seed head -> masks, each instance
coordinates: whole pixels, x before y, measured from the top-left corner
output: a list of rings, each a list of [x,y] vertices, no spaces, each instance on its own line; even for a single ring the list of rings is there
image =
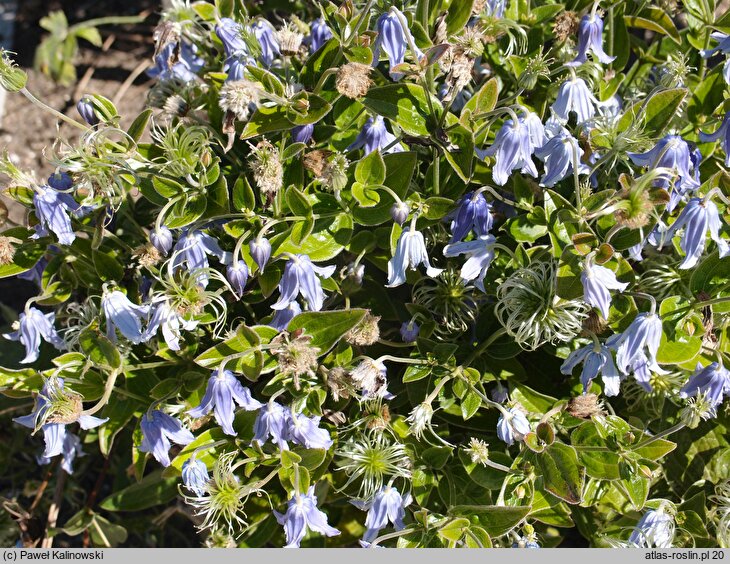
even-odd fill
[[[276,36],[280,46],[281,54],[288,56],[292,56],[297,55],[302,44],[303,34],[298,31],[296,27],[292,24],[287,23],[283,28],[276,33]]]
[[[482,440],[472,437],[469,443],[469,447],[465,451],[470,457],[473,463],[477,463],[486,466],[489,459],[489,455],[488,444]]]
[[[280,157],[279,149],[270,143],[267,139],[263,139],[256,146],[252,148],[252,156],[250,162],[250,166],[254,175],[254,180],[261,192],[266,198],[266,205],[269,205],[282,185],[283,179],[283,169]]]
[[[348,343],[358,346],[369,346],[376,342],[380,336],[378,323],[381,317],[374,316],[368,311],[359,323],[344,336]]]
[[[566,10],[556,16],[553,28],[553,32],[559,42],[564,42],[570,37],[575,35],[578,30],[579,19],[577,13],[573,11]]]
[[[237,120],[242,121],[248,119],[250,112],[250,106],[259,102],[261,92],[260,88],[256,83],[246,80],[233,81],[227,82],[221,87],[219,98],[219,105],[224,112],[232,114]]]
[[[583,419],[587,419],[595,415],[601,415],[605,414],[602,403],[599,399],[597,395],[591,393],[587,393],[571,398],[566,408],[567,412],[574,417]]]
[[[400,443],[391,441],[385,433],[370,433],[352,439],[341,446],[337,453],[339,458],[338,465],[339,469],[344,471],[349,478],[345,487],[360,480],[359,497],[370,499],[383,485],[386,478],[395,478],[400,477],[407,480],[411,477],[412,464],[404,445]]]
[[[337,73],[335,85],[338,92],[347,97],[353,99],[357,99],[366,95],[372,83],[370,78],[371,66],[353,62],[346,64],[339,68]]]
[[[0,236],[0,266],[4,266],[12,263],[15,253],[15,248],[12,243],[11,239],[5,236]]]

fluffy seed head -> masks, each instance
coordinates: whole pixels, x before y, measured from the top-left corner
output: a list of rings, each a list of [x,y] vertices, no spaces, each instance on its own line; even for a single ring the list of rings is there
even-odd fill
[[[600,415],[604,414],[603,406],[597,395],[591,393],[587,393],[571,398],[566,408],[567,412],[574,417],[584,419],[590,418],[594,415]]]
[[[249,117],[251,104],[257,104],[260,98],[260,89],[256,83],[246,80],[233,81],[227,82],[221,87],[219,98],[219,105],[224,112],[232,114],[237,120],[241,121],[245,120]]]
[[[279,150],[266,139],[262,139],[256,146],[252,148],[252,156],[250,160],[250,166],[254,175],[254,180],[261,192],[267,199],[267,203],[270,203],[277,191],[281,188],[283,180],[283,168],[281,163]]]
[[[578,30],[579,19],[577,13],[573,11],[566,10],[556,16],[553,28],[554,33],[559,42],[564,42],[570,37],[576,34]]]
[[[337,73],[335,85],[338,92],[347,97],[353,99],[361,98],[367,93],[372,83],[370,78],[371,66],[353,62],[344,65],[340,67]]]
[[[12,263],[15,253],[15,248],[12,243],[11,239],[5,236],[0,236],[0,265],[4,266]]]
[[[380,335],[378,323],[381,317],[374,316],[368,311],[361,321],[345,335],[346,342],[358,346],[369,346],[378,341]]]

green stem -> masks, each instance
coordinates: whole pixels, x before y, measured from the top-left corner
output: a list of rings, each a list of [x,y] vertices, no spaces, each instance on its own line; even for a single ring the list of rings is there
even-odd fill
[[[91,128],[75,120],[52,108],[37,98],[25,88],[21,88],[19,92],[25,96],[32,103],[45,111],[50,113],[59,119],[85,132]]]
[[[476,348],[467,358],[462,364],[464,366],[468,366],[485,350],[495,341],[500,337],[506,333],[506,329],[501,328],[496,331]]]
[[[636,445],[632,447],[632,450],[636,450],[644,447],[660,439],[676,432],[686,427],[685,423],[681,422],[673,426],[652,436]]]
[[[73,32],[79,29],[91,27],[96,27],[104,25],[117,25],[141,23],[145,20],[147,16],[141,16],[114,16],[102,17],[89,20],[73,25],[68,28],[69,36]]]
[[[440,157],[438,153],[438,149],[434,147],[432,155],[433,155],[433,191],[434,195],[440,195]]]
[[[104,392],[102,396],[94,406],[82,412],[83,415],[92,415],[102,409],[108,402],[111,396],[117,377],[120,372],[119,368],[111,372],[106,382]]]

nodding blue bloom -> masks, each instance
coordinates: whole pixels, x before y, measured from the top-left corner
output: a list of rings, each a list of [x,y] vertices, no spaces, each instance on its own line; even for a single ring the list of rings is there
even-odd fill
[[[39,357],[41,338],[60,350],[64,350],[66,346],[63,340],[58,335],[54,327],[55,313],[51,312],[45,314],[34,307],[30,307],[20,314],[18,322],[18,327],[16,331],[2,335],[7,339],[13,341],[18,341],[25,347],[26,357],[19,362],[25,364],[35,362]]]
[[[319,280],[316,275],[320,275],[324,278],[329,278],[335,271],[336,266],[319,267],[313,264],[308,255],[298,254],[289,256],[289,260],[285,266],[284,273],[279,284],[280,297],[278,301],[270,307],[275,310],[285,309],[300,293],[306,301],[310,311],[320,311],[322,307],[325,296]]]
[[[526,111],[522,113],[519,119],[527,128],[529,132],[529,138],[532,151],[541,147],[547,142],[547,137],[546,133],[548,132],[547,125],[543,125],[541,120],[538,115],[533,112]]]
[[[641,518],[634,529],[628,541],[632,546],[647,548],[651,547],[662,548],[668,548],[672,547],[674,535],[674,518],[660,509],[647,511]]]
[[[297,126],[291,129],[292,141],[296,143],[308,143],[312,139],[314,128],[314,124],[308,124],[301,126]]]
[[[618,281],[614,272],[607,268],[599,265],[589,265],[587,262],[581,276],[581,280],[584,290],[584,301],[593,307],[597,308],[601,313],[604,319],[608,319],[611,300],[611,296],[609,290],[617,290],[622,293],[628,285],[628,283],[622,283]]]
[[[506,120],[498,132],[492,145],[484,151],[477,151],[478,156],[482,159],[487,156],[496,157],[492,172],[493,182],[502,187],[507,181],[512,171],[519,168],[522,172],[536,178],[538,174],[531,157],[534,150],[534,144],[533,133],[522,117],[516,122],[512,119]]]
[[[417,339],[420,331],[420,327],[415,321],[411,320],[407,322],[403,322],[400,329],[400,333],[403,341],[408,343],[415,342]]]
[[[156,78],[161,81],[167,81],[176,80],[187,83],[197,79],[197,73],[203,68],[205,61],[197,55],[197,47],[190,43],[182,42],[180,43],[170,43],[166,45],[154,59],[155,66],[147,71],[147,75],[152,78]]]
[[[725,151],[725,165],[726,167],[730,166],[730,112],[727,112],[722,120],[722,124],[717,129],[714,133],[704,133],[700,131],[700,140],[704,143],[710,143],[713,141],[720,141],[723,151]]]
[[[364,148],[365,156],[376,150],[380,150],[386,153],[402,152],[404,150],[398,143],[393,144],[396,139],[394,135],[387,130],[383,117],[378,115],[367,119],[365,124],[353,143],[348,146],[346,150],[350,151]]]
[[[274,511],[275,516],[279,524],[283,525],[287,542],[286,548],[299,547],[308,529],[323,534],[328,537],[340,535],[340,531],[328,525],[326,514],[317,508],[317,498],[314,493],[314,486],[311,486],[305,496],[295,493],[287,504],[287,509],[285,514]]]
[[[181,236],[175,246],[174,251],[173,268],[178,269],[184,264],[189,272],[199,271],[197,279],[199,286],[206,287],[209,279],[205,269],[209,268],[209,263],[207,257],[208,254],[214,255],[224,264],[229,264],[232,259],[231,253],[222,250],[214,237],[197,230],[192,232],[187,232]]]
[[[244,72],[247,65],[255,66],[255,60],[248,55],[243,53],[237,53],[226,59],[223,69],[227,74],[225,82],[231,82],[240,81],[245,79]]]
[[[172,247],[173,241],[173,235],[169,228],[163,225],[161,225],[158,229],[156,228],[150,232],[149,238],[152,245],[161,253],[166,256]]]
[[[267,21],[259,18],[252,26],[252,30],[261,47],[261,60],[265,66],[269,67],[280,54],[280,50],[274,27]]]
[[[662,247],[665,242],[667,229],[666,224],[659,219],[657,223],[647,237],[646,237],[639,243],[629,249],[629,253],[632,259],[639,261],[643,261],[642,252],[647,243],[655,247]]]
[[[324,429],[319,428],[320,417],[308,417],[300,413],[291,413],[288,422],[289,426],[287,436],[292,441],[309,449],[322,449],[327,450],[332,446],[333,442],[328,431]]]
[[[63,192],[68,192],[72,188],[73,184],[73,180],[70,175],[64,172],[52,173],[48,178],[48,185],[55,190]]]
[[[281,450],[288,450],[287,440],[289,439],[289,421],[291,417],[291,413],[288,407],[283,406],[273,401],[269,401],[261,407],[254,424],[254,436],[251,442],[256,442],[263,445],[270,437],[274,443],[278,445]]]
[[[242,296],[249,276],[249,270],[247,264],[242,260],[233,261],[233,264],[227,267],[227,278],[239,300]]]
[[[311,52],[315,52],[328,40],[334,36],[322,17],[321,17],[314,20],[310,25],[310,35],[309,40]]]
[[[31,237],[36,238],[47,235],[49,231],[53,232],[58,238],[60,244],[67,245],[72,244],[76,237],[72,227],[68,212],[77,212],[80,206],[69,193],[56,191],[48,185],[36,189],[33,196],[33,201],[37,218],[39,222],[39,231]]]
[[[710,34],[711,38],[718,41],[718,45],[711,49],[707,49],[700,50],[700,55],[704,58],[708,58],[712,56],[719,51],[724,54],[730,54],[730,35],[720,32],[714,32]]]
[[[62,449],[60,453],[62,456],[61,466],[64,471],[70,475],[73,475],[73,463],[76,458],[84,455],[79,437],[71,432],[65,430],[62,445]],[[52,459],[44,454],[37,457],[37,461],[39,465],[46,465],[50,463]],[[58,425],[57,429],[65,429],[65,425],[59,424],[48,424],[51,425]]]
[[[454,243],[462,240],[469,232],[473,230],[477,236],[487,235],[492,228],[493,220],[491,213],[491,206],[481,192],[476,191],[472,191],[463,195],[457,202],[457,208],[452,215],[453,217],[450,228],[452,233],[450,243]]]
[[[509,392],[508,388],[498,381],[495,387],[491,391],[490,393],[492,400],[498,403],[502,403],[506,402],[509,398]]]
[[[577,141],[564,127],[560,127],[554,135],[541,147],[535,150],[535,155],[545,163],[545,173],[540,182],[540,186],[551,187],[568,176],[576,173],[573,169],[574,162],[578,162],[578,174],[588,174],[590,170],[581,160],[583,152]]]
[[[296,301],[292,301],[284,308],[275,312],[269,325],[280,331],[282,331],[286,329],[291,320],[302,312],[301,306]]]
[[[213,409],[216,422],[220,425],[224,433],[233,436],[237,434],[232,425],[235,415],[235,402],[246,411],[251,411],[261,408],[262,404],[253,398],[249,389],[243,386],[231,371],[225,369],[221,374],[219,370],[215,370],[209,379],[206,391],[199,406],[186,412],[194,418],[204,417]]]
[[[270,258],[272,249],[270,242],[266,238],[258,237],[250,241],[249,246],[252,258],[259,268],[259,272],[263,273],[266,266]]]
[[[473,280],[476,287],[480,289],[482,292],[486,292],[483,282],[486,276],[489,267],[495,256],[494,247],[496,240],[494,236],[490,235],[485,235],[467,242],[460,242],[447,245],[443,251],[445,257],[452,257],[461,254],[467,254],[468,258],[462,267],[460,274],[461,279],[465,284]]]
[[[707,399],[711,404],[714,409],[721,404],[725,395],[730,395],[730,372],[716,361],[705,367],[698,362],[694,373],[686,384],[680,389],[680,397],[687,398],[695,396],[701,393],[705,395]]]
[[[390,215],[394,222],[402,226],[407,219],[410,212],[410,206],[402,201],[398,201],[393,204],[390,210]]]
[[[98,124],[100,120],[96,113],[92,102],[90,98],[84,95],[77,103],[76,107],[79,114],[84,120],[88,125],[93,126]]]
[[[181,330],[191,331],[197,327],[199,321],[192,319],[187,319],[180,314],[179,311],[171,306],[168,300],[165,300],[156,302],[143,337],[141,341],[146,342],[154,336],[161,329],[164,340],[170,350],[179,351],[180,349]]]
[[[157,409],[143,414],[140,424],[143,438],[138,451],[151,453],[158,462],[164,466],[170,466],[169,450],[171,446],[171,441],[179,445],[184,446],[192,442],[196,438],[189,430],[185,429],[179,420]]]
[[[224,48],[225,57],[228,58],[237,53],[248,53],[249,49],[242,36],[242,25],[230,18],[221,18],[219,23],[215,27],[215,33],[223,44]]]
[[[424,58],[423,52],[417,47],[410,31],[406,26],[407,21],[403,13],[395,7],[391,7],[388,13],[382,14],[377,21],[378,36],[373,47],[373,65],[377,66],[382,47],[389,61],[391,79],[398,81],[405,75],[392,69],[404,62],[406,50],[414,46],[416,59],[420,60]]]
[[[116,336],[115,329],[119,330],[121,334],[134,344],[146,341],[149,337],[142,328],[141,320],[149,317],[150,305],[135,305],[121,291],[116,290],[109,292],[105,292],[102,298],[101,303],[106,319],[108,338],[116,343]]]
[[[487,15],[499,19],[503,19],[506,6],[506,0],[487,0],[484,8]]]
[[[622,373],[627,375],[633,371],[640,370],[640,374],[644,374],[644,369],[648,368],[656,372],[663,373],[662,369],[657,365],[656,354],[661,341],[662,331],[662,322],[657,314],[643,312],[638,314],[634,320],[624,332],[614,335],[607,340],[606,345],[616,351],[616,362],[619,369]]]
[[[516,438],[518,441],[523,439],[525,435],[531,431],[530,424],[525,415],[518,407],[511,407],[508,411],[510,416],[500,415],[497,426],[497,437],[508,445],[512,445]]]
[[[45,269],[49,261],[44,255],[36,263],[32,268],[17,275],[19,279],[27,280],[33,282],[38,286],[42,288],[42,280]]]
[[[717,207],[710,199],[692,198],[686,205],[675,221],[668,229],[666,233],[667,239],[671,239],[678,230],[684,228],[683,235],[680,244],[681,249],[685,252],[685,260],[680,264],[679,269],[688,269],[694,267],[704,252],[707,232],[709,228],[711,238],[716,242],[719,252],[719,257],[723,258],[730,254],[730,246],[720,235],[721,222]]]
[[[183,464],[181,471],[183,484],[186,488],[194,493],[198,496],[203,496],[206,490],[206,485],[210,478],[206,465],[193,455]]]
[[[562,374],[570,375],[577,364],[583,363],[583,368],[581,374],[581,382],[583,386],[583,392],[587,393],[592,380],[600,374],[604,385],[604,394],[609,397],[618,395],[620,388],[621,377],[615,365],[610,349],[599,343],[587,345],[572,352],[560,367]]]
[[[580,22],[578,30],[578,53],[575,59],[567,64],[569,66],[578,66],[586,62],[588,52],[591,51],[598,61],[604,64],[609,64],[616,58],[605,53],[602,44],[602,34],[604,26],[602,18],[596,14],[592,14],[583,16]]]
[[[573,77],[562,84],[557,95],[556,100],[551,107],[552,110],[557,117],[564,122],[568,122],[571,111],[576,113],[578,125],[584,123],[594,117],[598,101],[594,96],[582,78]]]
[[[365,502],[355,500],[350,502],[360,509],[367,511],[365,525],[366,529],[362,540],[367,543],[371,543],[378,535],[381,529],[387,527],[388,522],[392,523],[396,532],[406,528],[403,519],[405,515],[405,509],[411,502],[410,494],[403,496],[391,484],[383,487],[376,493],[371,501]]]
[[[623,107],[622,101],[619,95],[615,94],[607,100],[603,102],[599,101],[597,105],[597,108],[600,114],[605,117],[618,118]]]
[[[627,153],[630,158],[636,165],[650,169],[663,168],[668,168],[678,175],[678,179],[674,184],[666,210],[670,212],[674,209],[681,198],[689,191],[695,191],[700,185],[694,175],[695,163],[688,144],[680,135],[667,135],[650,150],[644,153]],[[656,181],[656,185],[665,188],[669,188],[671,184],[671,179],[662,178]]]
[[[387,287],[396,287],[402,285],[406,280],[406,269],[415,269],[418,265],[422,264],[426,266],[426,272],[429,277],[437,277],[442,271],[442,269],[433,268],[430,263],[425,244],[424,235],[415,229],[415,223],[413,223],[409,229],[405,229],[401,234],[393,257],[388,264],[388,280]]]

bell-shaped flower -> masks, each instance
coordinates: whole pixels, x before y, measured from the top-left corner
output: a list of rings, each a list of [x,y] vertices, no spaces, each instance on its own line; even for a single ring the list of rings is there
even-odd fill
[[[210,478],[206,465],[193,455],[183,464],[181,471],[182,479],[184,486],[198,496],[203,496],[206,490],[206,486]]]
[[[288,502],[285,514],[274,511],[275,516],[279,524],[283,525],[287,543],[286,548],[299,547],[301,541],[306,534],[308,529],[325,535],[329,537],[339,535],[340,531],[328,525],[326,514],[317,508],[317,498],[314,493],[314,486],[311,486],[305,495],[295,493]]]
[[[308,125],[297,126],[292,128],[291,131],[292,141],[296,143],[308,143],[312,139],[314,128],[314,124],[306,124]]]
[[[216,422],[220,425],[224,433],[233,436],[237,434],[233,427],[235,403],[248,412],[261,408],[262,404],[253,398],[249,389],[243,386],[231,371],[227,370],[215,370],[209,379],[206,391],[199,406],[186,412],[194,418],[204,417],[213,409]]]
[[[386,153],[400,152],[404,149],[397,143],[394,144],[396,137],[387,130],[383,117],[378,115],[367,119],[365,124],[353,143],[348,146],[346,150],[351,151],[363,148],[366,156],[376,150],[380,150]]]
[[[176,351],[180,351],[180,340],[182,336],[181,330],[190,331],[197,327],[198,321],[194,319],[187,319],[181,315],[179,311],[171,306],[168,300],[156,302],[142,341],[146,342],[154,336],[161,329],[164,340],[170,350]]]
[[[267,21],[259,18],[252,26],[252,30],[259,43],[261,50],[261,60],[265,66],[269,67],[280,54],[279,44],[276,37],[276,31],[272,25]]]
[[[378,34],[373,49],[373,64],[377,66],[380,55],[380,49],[384,51],[389,61],[391,78],[397,81],[404,77],[403,73],[392,70],[404,62],[406,51],[411,48],[415,49],[415,56],[419,61],[424,58],[423,52],[416,46],[413,36],[407,26],[407,21],[403,13],[395,7],[391,7],[389,12],[381,15],[377,21]]]
[[[730,168],[730,112],[727,112],[724,117],[721,125],[714,133],[708,134],[701,132],[699,134],[700,141],[704,143],[714,142],[719,140],[725,153],[725,166]]]
[[[641,518],[635,527],[628,541],[631,546],[643,548],[668,548],[672,547],[675,529],[674,520],[672,516],[659,509],[660,510],[648,510]]]
[[[262,237],[258,237],[250,241],[249,246],[252,258],[259,268],[260,273],[263,273],[266,265],[267,265],[271,255],[272,248],[268,239]]]
[[[61,464],[62,469],[69,475],[73,475],[73,463],[76,458],[84,456],[84,454],[79,437],[71,432],[64,429],[65,425],[59,424],[48,424],[48,426],[54,425],[57,430],[63,428],[64,439],[63,437],[61,452],[62,457]],[[46,465],[50,463],[52,459],[44,454],[37,457],[37,461],[39,465]]]
[[[170,43],[166,45],[154,59],[155,66],[147,70],[147,75],[152,78],[156,78],[161,81],[170,81],[175,80],[186,83],[193,81],[197,78],[197,74],[203,67],[205,63],[204,59],[197,55],[197,47],[193,44],[186,42],[179,43]]]
[[[112,342],[116,342],[115,328],[119,330],[121,334],[134,344],[143,342],[150,337],[142,328],[142,319],[148,319],[150,309],[150,305],[135,305],[121,291],[116,290],[109,292],[105,292],[101,301],[102,309],[106,318],[107,330],[107,336]]]
[[[309,41],[310,49],[312,53],[318,50],[328,40],[333,37],[333,35],[330,29],[327,25],[322,17],[321,17],[314,20],[310,25],[310,32]]]
[[[583,152],[577,141],[564,127],[560,127],[558,131],[541,147],[535,150],[535,155],[545,163],[545,173],[540,182],[540,186],[551,187],[568,176],[576,172],[572,169],[577,161],[579,174],[588,174],[590,170],[581,160]]]
[[[583,16],[579,24],[578,31],[578,53],[575,59],[567,64],[569,66],[579,66],[587,61],[587,55],[589,51],[603,64],[610,64],[615,58],[605,53],[602,44],[602,34],[604,26],[602,18],[594,13]]]
[[[519,441],[523,439],[525,435],[531,431],[531,426],[524,413],[516,406],[509,408],[507,417],[505,414],[500,415],[497,426],[497,437],[508,445],[512,445],[515,439]]]
[[[415,321],[411,320],[410,321],[402,323],[400,330],[401,337],[405,343],[410,343],[415,342],[417,339],[420,331],[420,327]]]
[[[72,244],[76,237],[72,227],[68,212],[77,212],[80,206],[68,193],[55,190],[49,186],[36,187],[33,197],[36,216],[39,222],[39,231],[30,238],[36,238],[47,235],[49,230],[57,236],[59,244],[68,245]]]
[[[388,264],[388,280],[387,287],[396,287],[402,285],[406,280],[406,269],[414,269],[421,264],[425,266],[428,277],[437,277],[442,271],[442,269],[433,268],[430,263],[424,240],[423,234],[415,229],[415,223],[413,223],[409,229],[405,229],[401,234],[396,247],[395,254]]]
[[[280,310],[276,310],[269,325],[280,331],[284,331],[287,327],[291,320],[302,312],[301,307],[297,301],[292,301],[287,306]]]
[[[606,345],[616,351],[616,362],[619,369],[622,373],[627,375],[639,369],[643,371],[646,367],[656,372],[663,372],[657,364],[656,355],[661,341],[662,331],[662,322],[657,314],[643,312],[638,314],[634,320],[624,332],[614,335],[607,340]]]
[[[173,235],[169,228],[161,224],[160,227],[152,230],[149,235],[150,243],[163,255],[167,255],[173,244]]]
[[[570,375],[577,364],[582,363],[581,381],[584,393],[588,391],[591,381],[600,374],[604,385],[604,394],[609,397],[618,395],[620,387],[621,377],[615,365],[610,349],[602,344],[594,343],[580,348],[570,354],[561,366],[560,370],[563,374]]]
[[[589,265],[587,262],[581,275],[581,280],[584,291],[584,300],[590,305],[598,309],[601,313],[604,319],[608,319],[611,300],[610,290],[617,290],[622,293],[628,285],[628,283],[622,283],[618,281],[614,272],[606,267],[598,265]]]
[[[290,409],[273,401],[269,401],[261,407],[254,423],[254,436],[252,441],[262,445],[266,443],[269,438],[283,450],[288,450],[289,433],[291,414]]]
[[[520,169],[522,173],[537,177],[538,173],[531,157],[534,150],[534,139],[529,127],[525,124],[524,119],[520,118],[516,122],[512,119],[506,120],[498,132],[492,145],[484,151],[477,151],[478,156],[482,159],[487,156],[496,158],[492,173],[493,181],[501,187],[505,184],[513,170]]]
[[[730,37],[728,34],[721,32],[711,32],[710,37],[718,42],[718,45],[711,49],[706,49],[700,50],[700,55],[704,58],[710,58],[718,52],[727,55],[723,70],[723,76],[727,84],[730,84],[730,57],[727,57],[730,53]]]
[[[503,19],[506,6],[506,0],[486,0],[484,7],[485,12],[487,15],[497,19]]]
[[[658,221],[650,233],[639,243],[629,248],[630,257],[634,260],[639,261],[643,261],[642,252],[647,243],[654,247],[660,248],[664,245],[668,228],[666,224],[663,221],[659,220]]]
[[[557,117],[564,122],[568,121],[570,116],[570,112],[575,112],[577,117],[577,123],[582,124],[594,117],[598,101],[588,87],[583,79],[574,77],[565,81],[560,88],[555,101],[551,107],[552,110]]]
[[[227,267],[226,276],[237,297],[240,299],[243,295],[244,290],[249,276],[249,270],[247,264],[242,260],[235,260],[231,265]]]
[[[451,257],[466,253],[468,257],[462,268],[460,274],[462,281],[466,284],[474,280],[474,284],[483,292],[486,292],[483,282],[486,276],[489,267],[495,256],[494,247],[496,240],[494,236],[490,235],[485,235],[470,241],[464,242],[460,242],[447,245],[443,250],[444,256]]]
[[[25,311],[20,314],[16,331],[3,335],[7,340],[18,341],[25,347],[26,357],[19,362],[25,364],[35,362],[38,358],[40,350],[41,338],[60,350],[64,350],[66,346],[63,340],[58,335],[54,327],[55,313],[51,312],[45,314],[39,310],[33,307],[28,307]]]
[[[324,429],[319,428],[320,417],[308,417],[300,413],[291,413],[288,421],[289,427],[287,435],[292,441],[303,446],[308,449],[322,449],[327,450],[332,446],[333,442],[328,431]]]
[[[680,397],[687,398],[695,396],[703,393],[714,409],[721,404],[725,395],[730,395],[730,371],[716,361],[705,367],[698,363],[694,373],[686,384],[680,389]]]
[[[138,451],[151,453],[158,462],[164,466],[170,466],[169,451],[171,447],[171,441],[179,445],[184,446],[192,442],[196,438],[189,430],[185,429],[179,420],[159,410],[153,410],[143,415],[140,424],[143,438]]]
[[[209,254],[217,257],[220,262],[227,265],[232,261],[232,254],[222,250],[215,238],[201,231],[196,230],[192,232],[187,232],[180,237],[174,248],[173,268],[177,269],[184,265],[189,272],[199,271],[197,280],[200,286],[206,287],[208,283],[208,276],[205,270],[209,268],[209,264],[207,256]]]
[[[533,112],[526,111],[521,114],[520,120],[527,128],[529,132],[529,137],[531,148],[531,152],[543,146],[547,141],[547,127],[543,125],[538,115]]]
[[[405,509],[411,502],[410,494],[403,496],[392,485],[386,485],[376,492],[372,500],[364,502],[358,500],[350,502],[360,509],[367,511],[365,525],[366,529],[362,540],[367,543],[372,542],[383,528],[387,527],[388,522],[392,523],[396,532],[406,528],[403,519],[405,515]]]
[[[291,302],[295,301],[299,293],[305,299],[310,311],[321,311],[325,296],[319,280],[316,275],[328,278],[335,272],[335,266],[319,267],[313,264],[308,255],[298,254],[289,256],[289,260],[285,266],[284,273],[279,284],[280,297],[278,301],[270,307],[275,310],[281,310],[287,308]]]
[[[226,59],[237,53],[243,52],[248,53],[249,49],[242,36],[242,25],[230,18],[225,17],[220,19],[219,23],[215,27],[215,33],[223,44]]]
[[[680,248],[685,252],[685,260],[680,264],[679,269],[688,269],[694,267],[704,252],[706,241],[706,235],[709,228],[711,238],[716,242],[720,258],[726,257],[730,252],[730,247],[727,241],[720,236],[721,221],[717,207],[709,198],[691,198],[675,221],[668,229],[666,235],[667,239],[671,239],[678,230],[683,229],[683,233],[680,243]]]
[[[450,241],[452,244],[458,241],[462,241],[467,234],[473,230],[477,236],[487,235],[492,228],[493,220],[491,212],[491,206],[487,201],[482,192],[476,191],[472,191],[463,195],[457,202],[457,208],[453,214],[450,228],[452,233]]]

